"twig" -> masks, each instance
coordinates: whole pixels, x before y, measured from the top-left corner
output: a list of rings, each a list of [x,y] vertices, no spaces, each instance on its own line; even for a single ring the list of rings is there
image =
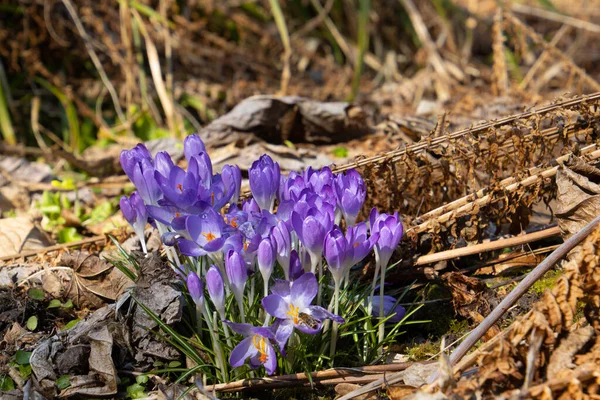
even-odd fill
[[[553,56],[565,62],[571,70],[581,77],[584,81],[588,83],[591,88],[596,91],[600,90],[600,83],[586,73],[586,71],[576,65],[572,59],[554,46],[550,44],[540,35],[513,15],[506,12],[503,14],[504,18],[527,35],[533,42],[549,52]]]
[[[219,392],[232,392],[252,388],[260,388],[265,389],[279,387],[287,387],[309,385],[311,380],[316,384],[327,385],[331,385],[343,382],[348,382],[363,383],[375,380],[382,377],[382,373],[402,371],[416,363],[411,362],[371,366],[367,366],[359,368],[337,368],[311,373],[309,377],[306,373],[302,373],[272,377],[246,379],[212,386],[207,386],[207,389],[213,390]],[[366,376],[356,376],[358,375],[368,375]]]
[[[550,55],[548,50],[544,50],[529,70],[519,85],[519,88],[522,89],[526,88],[529,83],[533,78],[539,69],[548,61],[549,61]],[[569,30],[569,26],[563,25],[551,40],[550,45],[555,47],[562,38]]]
[[[423,45],[428,53],[429,61],[434,69],[444,80],[449,81],[450,77],[439,54],[435,45],[432,40],[428,30],[421,16],[412,0],[399,0],[401,4],[408,14],[417,35]]]
[[[525,112],[513,115],[454,132],[439,138],[434,138],[428,142],[421,141],[412,145],[399,149],[387,152],[380,155],[369,157],[346,164],[335,168],[333,172],[340,172],[359,167],[369,166],[391,162],[395,162],[408,153],[418,153],[424,151],[430,151],[442,144],[468,135],[476,135],[508,125],[520,119],[526,119],[536,116],[541,117],[548,113],[561,109],[569,109],[586,102],[595,103],[600,100],[600,91],[589,95],[581,96],[574,99],[558,102]]]
[[[493,196],[489,192],[489,188],[485,188],[477,192],[456,200],[450,203],[424,214],[421,218],[426,220],[426,221],[414,227],[410,228],[407,232],[413,231],[419,233],[425,231],[434,221],[441,222],[445,222],[453,218],[464,215],[477,206],[485,206],[493,201]],[[503,189],[503,193],[511,192],[519,188],[531,186],[537,183],[541,180],[555,176],[559,166],[555,166],[546,169],[542,169],[535,167],[527,171],[527,177],[519,181],[512,177],[505,179],[498,185]],[[596,150],[590,153],[587,153],[590,159],[596,159],[600,157],[600,150]],[[570,154],[557,158],[556,161],[560,166],[569,158]],[[597,147],[596,143],[585,148],[588,151]]]
[[[33,256],[37,256],[45,254],[49,252],[57,251],[65,249],[84,245],[88,244],[92,244],[102,242],[106,242],[106,236],[93,236],[95,237],[88,238],[81,240],[63,244],[51,246],[42,249],[9,255],[7,256],[0,257],[0,262],[9,261],[21,258],[25,258]]]
[[[554,12],[523,4],[513,3],[511,9],[516,12],[522,14],[534,16],[562,23],[562,24],[585,30],[594,33],[600,33],[600,25],[568,16],[559,14]]]
[[[465,256],[472,255],[504,248],[517,246],[560,235],[560,228],[556,227],[552,227],[539,231],[519,236],[496,240],[491,242],[478,244],[456,249],[449,250],[426,255],[417,258],[413,265],[422,265]]]

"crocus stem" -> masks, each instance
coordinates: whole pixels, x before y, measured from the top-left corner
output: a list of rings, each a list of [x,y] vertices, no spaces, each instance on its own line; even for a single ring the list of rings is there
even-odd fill
[[[229,348],[233,348],[231,339],[229,331],[229,327],[224,323],[222,323],[224,332],[226,339],[227,345],[228,343]],[[222,319],[223,321],[223,318]]]
[[[372,317],[373,302],[374,294],[380,267],[380,258],[377,249],[375,249],[375,270],[373,279],[372,284],[371,293],[370,293],[367,305],[367,315]],[[364,335],[364,344],[363,348],[365,356],[365,358],[369,351],[368,340],[368,335]],[[365,322],[365,331],[369,330],[368,329],[368,321]]]
[[[268,296],[269,286],[269,279],[267,278],[263,278],[263,282],[264,284],[263,289],[264,297]]]
[[[379,296],[380,296],[379,310],[379,314],[380,318],[385,318],[384,307],[384,289],[386,270],[387,266],[382,265],[381,268]],[[381,323],[379,326],[379,336],[378,340],[379,346],[383,342],[385,333],[385,323]],[[380,354],[383,350],[381,345],[379,348]]]
[[[318,263],[320,264],[318,268],[318,288],[317,303],[320,307],[322,303],[322,289],[321,284],[322,280],[323,268],[322,263]]]
[[[200,305],[196,304],[196,321],[197,333],[201,338],[202,332],[202,328],[203,314],[202,309]]]
[[[147,254],[147,248],[145,240],[146,239],[142,236],[138,235],[139,237],[140,243],[143,251],[146,256]]]
[[[333,364],[336,347],[338,332],[338,323],[335,321],[333,321],[332,326],[331,338],[330,349],[330,355],[332,366]],[[339,309],[340,286],[340,282],[335,279],[334,296],[334,314],[338,315]]]
[[[209,332],[213,346],[213,349],[217,358],[217,367],[219,367],[221,371],[223,380],[227,382],[227,376],[226,372],[223,352],[220,343],[210,322],[211,320],[209,316],[209,311],[207,307],[206,302],[202,313],[209,327]]]

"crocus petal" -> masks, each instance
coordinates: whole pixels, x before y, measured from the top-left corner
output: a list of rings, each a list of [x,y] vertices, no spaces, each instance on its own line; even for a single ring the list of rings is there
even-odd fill
[[[319,306],[309,306],[308,309],[310,311],[310,315],[319,320],[330,319],[341,324],[345,322],[345,320],[340,316],[334,314]]]
[[[253,345],[252,340],[252,336],[249,336],[241,341],[232,351],[230,355],[230,364],[234,367],[238,367],[244,364],[247,358],[255,356],[259,352]]]
[[[284,298],[289,297],[290,297],[290,282],[284,280],[276,279],[274,284],[270,287],[271,292]]]
[[[193,241],[184,238],[180,238],[177,242],[181,253],[188,256],[195,257],[199,257],[203,256],[207,254],[204,250]]]
[[[223,321],[235,332],[244,336],[251,336],[255,333],[252,330],[253,326],[251,324],[245,323],[235,323],[227,320]]]
[[[294,326],[293,322],[288,319],[283,319],[279,324],[276,331],[275,336],[275,340],[282,354],[285,354],[285,347],[289,339],[293,332]]]
[[[264,365],[266,371],[268,375],[271,375],[275,373],[277,365],[277,359],[276,355],[275,350],[271,344],[272,343],[268,342],[266,347],[267,353],[267,360]]]
[[[318,284],[315,275],[311,273],[305,273],[292,283],[291,292],[291,303],[300,310],[302,310],[310,305],[318,291]]]
[[[263,298],[262,303],[264,309],[271,315],[277,318],[283,319],[287,319],[291,317],[286,313],[290,311],[290,307],[289,303],[285,301],[282,297],[277,294],[272,294]]]

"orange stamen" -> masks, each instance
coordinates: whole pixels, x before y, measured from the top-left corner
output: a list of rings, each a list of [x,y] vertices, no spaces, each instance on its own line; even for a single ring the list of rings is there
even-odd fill
[[[257,334],[256,333],[253,337],[252,342],[255,348],[259,351],[260,355],[259,360],[263,364],[267,362],[268,358],[267,352],[266,349],[266,342],[265,338]]]
[[[181,192],[183,191],[183,187],[181,183],[176,185],[177,189],[179,189],[180,193]]]
[[[299,322],[299,307],[295,307],[294,305],[290,304],[289,306],[290,310],[286,314],[291,316],[293,319],[294,324],[296,324],[296,326]]]
[[[202,234],[209,242],[217,238],[216,237],[212,232],[208,232],[210,233],[202,233]]]

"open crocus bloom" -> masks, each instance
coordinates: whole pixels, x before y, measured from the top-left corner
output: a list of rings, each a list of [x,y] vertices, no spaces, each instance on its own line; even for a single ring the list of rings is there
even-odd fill
[[[192,240],[183,238],[178,241],[179,246],[182,253],[189,256],[201,256],[221,250],[226,239],[222,234],[224,223],[222,216],[215,211],[209,208],[205,214],[201,217],[196,215],[187,217],[186,222],[186,229]]]
[[[294,327],[307,334],[316,334],[321,328],[323,319],[331,319],[339,323],[343,323],[344,319],[336,315],[329,312],[322,307],[311,304],[318,291],[318,284],[315,275],[311,273],[305,273],[293,282],[280,281],[272,287],[273,294],[268,296],[263,299],[262,304],[265,310],[271,315],[279,319],[275,337],[280,349],[284,349],[286,343],[293,332]]]
[[[257,369],[260,365],[264,365],[267,374],[271,375],[275,372],[277,364],[277,360],[275,351],[270,341],[274,336],[270,328],[266,327],[255,327],[250,324],[242,324],[225,321],[233,331],[246,337],[232,351],[230,357],[230,364],[234,367],[238,367],[244,364],[245,360],[250,358],[249,362],[252,369]]]

